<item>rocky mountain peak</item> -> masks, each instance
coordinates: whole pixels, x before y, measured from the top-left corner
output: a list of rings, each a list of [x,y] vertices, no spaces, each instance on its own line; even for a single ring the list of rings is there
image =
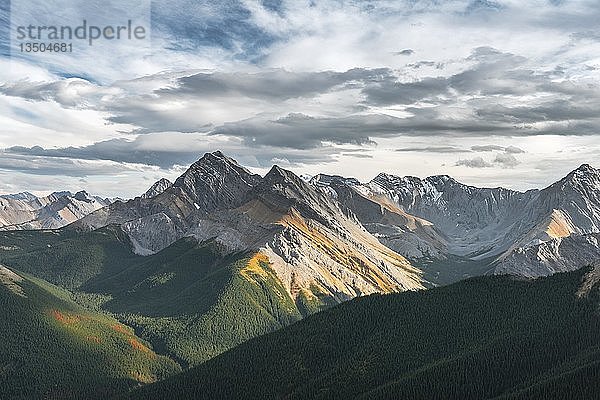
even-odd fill
[[[435,175],[427,178],[427,180],[433,183],[439,184],[454,183],[458,183],[458,182],[448,175]]]
[[[370,182],[370,186],[380,187],[380,188],[388,190],[402,188],[406,190],[412,190],[423,187],[429,178],[423,180],[417,177],[413,176],[406,176],[402,177],[390,174],[384,173],[380,173]]]
[[[333,184],[343,184],[351,186],[360,186],[362,183],[355,178],[349,178],[336,175],[318,174],[311,179],[310,182],[315,185],[320,185],[327,186]]]
[[[141,195],[141,198],[146,199],[152,198],[162,193],[167,189],[172,186],[172,182],[165,178],[161,178],[161,179],[154,183],[145,193]]]
[[[57,198],[69,196],[70,197],[74,196],[73,195],[70,191],[56,191],[51,194],[51,196],[53,196]]]
[[[256,190],[261,193],[267,193],[276,194],[291,200],[303,201],[308,200],[315,195],[312,187],[301,178],[290,171],[284,169],[276,165],[274,165],[268,173],[264,177]]]
[[[591,166],[590,164],[584,163],[585,164],[581,164],[575,171],[589,172],[593,172],[598,173],[599,171]]]
[[[277,165],[274,165],[269,172],[265,175],[264,180],[269,183],[273,184],[280,183],[297,184],[301,184],[305,182],[305,181],[291,171],[283,169]]]
[[[570,181],[585,180],[591,178],[597,179],[600,175],[600,170],[594,168],[589,164],[583,164],[576,169],[570,172],[562,181]]]
[[[84,201],[89,202],[93,201],[93,198],[85,191],[83,190],[78,192],[72,197],[75,199],[80,201]]]
[[[246,194],[261,181],[260,176],[251,173],[232,159],[223,155],[219,150],[211,153],[207,153],[200,159],[189,167],[187,171],[176,180],[172,187],[175,192],[184,195],[189,203],[193,203],[195,208],[207,211],[219,208],[224,208],[241,204]]]
[[[293,208],[305,217],[327,224],[327,219],[325,215],[338,212],[335,202],[331,197],[326,195],[321,191],[292,172],[284,169],[274,165],[252,192],[252,196],[259,199],[273,209],[284,213],[288,212]]]
[[[76,221],[93,212],[109,204],[109,200],[93,196],[84,191],[73,194],[68,191],[57,191],[43,197],[39,197],[32,195],[22,195],[1,197],[2,201],[6,203],[0,213],[0,230],[9,230],[52,229],[59,228]]]
[[[545,191],[550,193],[554,192],[566,194],[571,192],[580,194],[586,197],[592,196],[600,198],[600,170],[594,168],[588,164],[582,164],[582,165],[568,174],[562,179],[545,189]]]
[[[237,175],[240,179],[247,181],[255,181],[258,176],[251,173],[243,167],[239,165],[236,161],[224,155],[219,150],[211,153],[207,153],[200,159],[190,166],[188,170],[175,181],[174,186],[188,185],[193,182],[203,182],[207,183],[213,179],[223,178],[227,176]]]
[[[20,192],[22,193],[12,194],[0,195],[0,198],[7,199],[17,200],[28,201],[33,201],[37,199],[37,196],[36,196],[29,192]]]
[[[566,180],[572,180],[572,179],[584,177],[592,175],[600,175],[600,170],[596,169],[589,164],[585,163],[578,167],[567,174],[561,181]]]
[[[442,185],[448,183],[459,183],[453,178],[448,175],[435,175],[424,178],[423,179],[415,176],[404,176],[402,177],[390,174],[384,173],[379,173],[371,182],[386,183],[391,184],[396,186],[401,185],[422,185],[428,182],[434,184],[438,184]]]
[[[385,173],[380,173],[371,181],[378,182],[382,182],[393,181],[399,179],[399,177],[397,176]]]
[[[217,151],[205,153],[202,158],[201,158],[195,163],[191,166],[200,164],[203,165],[210,165],[214,167],[218,167],[222,168],[233,167],[243,168],[233,159],[224,155],[221,151],[217,150]]]

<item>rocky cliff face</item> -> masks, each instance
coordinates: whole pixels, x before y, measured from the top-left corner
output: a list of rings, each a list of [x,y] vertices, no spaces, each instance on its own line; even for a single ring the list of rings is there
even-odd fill
[[[359,222],[383,244],[410,259],[444,259],[447,252],[447,238],[429,221],[409,214],[400,208],[388,197],[372,190],[369,186],[361,184],[358,180],[320,174],[311,180],[311,184],[336,198],[338,202],[348,208],[357,218]]]
[[[558,237],[536,244],[524,247],[518,247],[506,253],[493,263],[493,272],[497,274],[509,274],[530,277],[546,276],[554,273],[570,271],[592,264],[600,259],[600,233],[579,235],[575,234],[565,237]]]
[[[521,224],[530,228],[515,244],[498,258],[494,271],[498,273],[511,273],[529,276],[547,275],[555,272],[573,270],[600,259],[600,245],[598,241],[600,230],[600,171],[584,164],[556,183],[540,191],[536,199],[526,206],[526,220]]]
[[[402,210],[410,214],[430,222],[447,238],[448,252],[452,254],[472,258],[486,258],[500,253],[511,246],[519,236],[519,232],[512,232],[522,219],[524,211],[520,205],[528,203],[537,196],[537,191],[521,193],[501,188],[490,189],[473,187],[462,184],[447,176],[435,176],[424,179],[409,177],[402,178],[384,174],[380,174],[367,185],[371,190],[388,198]]]
[[[147,191],[140,196],[141,198],[145,199],[149,199],[157,196],[172,186],[172,182],[171,182],[167,179],[163,178],[153,184]]]

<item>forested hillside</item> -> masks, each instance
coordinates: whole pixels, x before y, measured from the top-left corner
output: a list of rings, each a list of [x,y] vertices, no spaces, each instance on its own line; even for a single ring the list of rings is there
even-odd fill
[[[0,318],[2,322],[0,333],[0,399],[103,399],[137,385],[155,381],[182,370],[172,359],[155,354],[150,344],[136,336],[130,328],[107,316],[84,309],[73,302],[69,293],[36,278],[18,274],[0,265]]]
[[[192,238],[184,238],[155,255],[143,257],[132,254],[130,241],[118,227],[109,226],[96,231],[79,234],[68,230],[46,232],[42,231],[10,232],[0,234],[4,249],[0,251],[0,262],[15,271],[23,271],[71,291],[75,300],[82,306],[109,314],[135,329],[140,336],[154,345],[159,352],[169,356],[185,367],[198,364],[248,339],[283,327],[307,314],[318,310],[320,306],[311,298],[296,303],[290,298],[264,257],[258,254],[243,252],[224,255],[219,245],[211,241],[200,243]]]
[[[576,295],[587,269],[531,281],[497,276],[477,278],[426,291],[387,295],[375,295],[357,299],[317,314],[280,331],[254,339],[189,371],[160,383],[145,387],[131,394],[129,399],[370,399],[426,399],[559,398],[588,399],[600,396],[596,383],[600,369],[600,318],[598,314],[598,291],[595,287],[581,298]]]

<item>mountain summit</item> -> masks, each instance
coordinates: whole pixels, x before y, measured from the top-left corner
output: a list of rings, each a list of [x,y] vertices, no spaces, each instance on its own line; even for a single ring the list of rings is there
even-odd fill
[[[220,152],[206,153],[161,194],[151,198],[137,198],[124,203],[118,203],[90,215],[75,224],[74,228],[95,229],[111,224],[118,224],[129,236],[138,254],[146,255],[156,253],[184,237],[195,237],[199,242],[216,241],[226,252],[247,252],[259,254],[267,260],[292,298],[317,304],[341,301],[364,294],[422,288],[419,273],[404,257],[384,246],[362,226],[349,210],[290,171],[275,166],[263,177],[253,174]]]
[[[172,182],[171,182],[167,179],[163,178],[153,184],[147,191],[140,196],[142,198],[147,199],[155,197],[160,194],[162,193],[170,187],[172,186]]]

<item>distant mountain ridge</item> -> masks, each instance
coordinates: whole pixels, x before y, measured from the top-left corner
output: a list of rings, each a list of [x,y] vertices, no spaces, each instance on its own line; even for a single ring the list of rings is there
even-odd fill
[[[365,185],[352,179],[319,175],[311,181],[317,186],[325,187],[354,212],[365,226],[385,244],[412,260],[443,260],[453,257],[490,264],[487,272],[535,276],[576,269],[600,257],[600,247],[591,235],[584,240],[583,236],[600,233],[600,171],[584,163],[564,178],[544,189],[519,192],[501,188],[478,188],[462,184],[446,175],[428,177],[423,179],[380,174]],[[585,257],[570,257],[576,250],[573,245],[585,241]],[[389,214],[395,214],[395,221],[389,218]],[[552,243],[561,244],[550,249]]]
[[[0,196],[0,230],[57,229],[76,221],[92,212],[108,205],[113,201],[109,199],[90,195],[85,191],[81,191],[74,194],[66,191],[52,193],[47,196],[39,197],[27,192]]]

